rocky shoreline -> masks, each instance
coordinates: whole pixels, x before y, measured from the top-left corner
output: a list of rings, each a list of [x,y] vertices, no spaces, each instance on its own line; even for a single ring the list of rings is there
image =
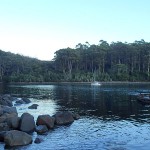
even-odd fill
[[[38,134],[44,134],[51,130],[57,126],[59,126],[73,123],[74,121],[75,120],[80,118],[80,116],[79,115],[69,111],[65,111],[57,112],[55,115],[51,116],[48,114],[43,114],[38,116],[37,120],[35,120],[33,115],[30,114],[25,112],[19,117],[18,114],[17,110],[15,106],[13,106],[13,102],[15,101],[15,105],[18,105],[31,103],[30,99],[24,98],[19,99],[8,94],[6,95],[0,95],[0,142],[4,142],[6,147],[11,147],[22,146],[30,144],[33,142],[38,143],[42,142],[42,139],[37,138],[33,141],[32,133],[35,132]],[[28,109],[37,109],[38,105],[34,104],[30,106],[29,105]]]

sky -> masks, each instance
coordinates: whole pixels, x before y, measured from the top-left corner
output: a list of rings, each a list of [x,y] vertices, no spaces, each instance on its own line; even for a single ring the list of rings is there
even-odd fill
[[[40,59],[41,60],[51,60],[54,58],[54,54],[57,50],[68,47],[73,48],[79,43],[83,44],[87,41],[91,44],[98,44],[100,40],[104,40],[109,43],[118,41],[131,43],[137,40],[143,39],[148,42],[150,42],[150,18],[149,20],[150,12],[150,0],[0,0],[0,49],[4,51],[9,51],[11,52]]]

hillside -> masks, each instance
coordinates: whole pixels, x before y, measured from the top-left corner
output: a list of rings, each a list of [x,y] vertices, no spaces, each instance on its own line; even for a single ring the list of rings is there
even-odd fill
[[[9,52],[5,52],[1,50],[0,51],[0,81],[11,82],[39,82],[50,81],[49,77],[48,79],[48,75],[50,72],[50,70],[53,70],[51,66],[51,62],[41,61],[37,59],[23,56],[22,55],[14,54]]]
[[[105,41],[101,40],[98,45],[91,45],[87,42],[84,44],[79,43],[74,49],[69,48],[61,49],[55,52],[55,57],[53,61],[41,61],[37,59],[14,54],[0,50],[0,81],[11,82],[54,82],[58,81],[71,82],[90,82],[94,80],[103,81],[150,81],[150,43],[143,40],[132,43],[113,42],[109,44]]]

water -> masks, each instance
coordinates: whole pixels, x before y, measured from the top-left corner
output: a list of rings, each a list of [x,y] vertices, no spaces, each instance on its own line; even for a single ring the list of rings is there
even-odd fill
[[[1,87],[0,90],[1,93],[8,93],[18,96],[16,97],[28,96],[33,103],[39,104],[38,110],[31,110],[27,108],[32,104],[20,105],[22,106],[16,106],[20,116],[24,112],[28,112],[34,115],[36,121],[37,116],[41,114],[48,114],[52,115],[61,110],[68,110],[73,111],[81,115],[81,119],[77,120],[73,123],[71,125],[58,127],[52,130],[46,135],[37,135],[35,132],[33,135],[33,139],[39,137],[43,139],[43,142],[39,144],[34,143],[30,145],[18,148],[20,150],[42,150],[70,150],[74,149],[83,150],[93,150],[97,149],[112,150],[132,150],[137,149],[148,150],[150,146],[150,106],[139,103],[136,98],[140,92],[150,92],[150,84],[103,84],[102,86],[98,86],[94,87],[87,84],[54,84],[50,85],[35,85],[15,86],[11,86]],[[3,149],[4,144],[0,143],[0,149]]]

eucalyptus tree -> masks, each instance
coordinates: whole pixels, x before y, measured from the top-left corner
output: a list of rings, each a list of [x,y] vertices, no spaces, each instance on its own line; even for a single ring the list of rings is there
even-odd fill
[[[77,64],[78,58],[77,51],[75,49],[67,48],[65,49],[61,49],[55,52],[55,59],[54,59],[57,66],[59,70],[63,72],[64,76],[64,77],[66,80],[70,80],[72,77],[72,71],[73,67],[76,68],[77,68]]]

